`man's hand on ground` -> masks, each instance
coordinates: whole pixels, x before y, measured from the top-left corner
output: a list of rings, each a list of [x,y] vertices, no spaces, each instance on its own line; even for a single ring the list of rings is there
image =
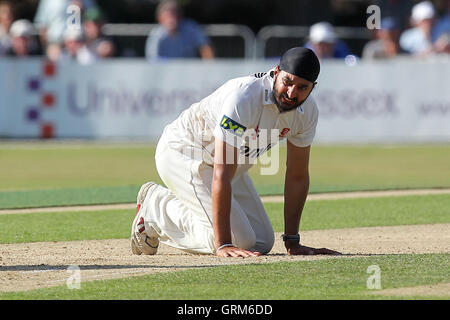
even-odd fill
[[[296,245],[287,246],[286,248],[288,252],[289,255],[341,255],[341,253],[336,251],[325,248],[315,248],[299,245],[301,244],[294,244]]]
[[[225,247],[217,251],[216,254],[219,257],[241,257],[243,258],[253,256],[260,256],[260,252],[254,252],[242,249],[232,246],[228,247]]]

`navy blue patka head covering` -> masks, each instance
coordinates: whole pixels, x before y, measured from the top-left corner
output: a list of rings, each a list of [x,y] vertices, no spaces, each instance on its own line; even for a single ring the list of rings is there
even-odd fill
[[[294,47],[285,52],[281,57],[279,65],[280,69],[293,75],[300,77],[313,83],[316,81],[320,71],[320,65],[319,60],[313,51],[307,48],[301,47]]]

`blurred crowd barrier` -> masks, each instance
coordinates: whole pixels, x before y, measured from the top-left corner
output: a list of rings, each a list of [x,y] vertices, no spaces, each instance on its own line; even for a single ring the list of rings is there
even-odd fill
[[[252,58],[256,57],[255,47],[257,47],[256,36],[252,30],[247,25],[231,24],[208,24],[201,27],[211,41],[217,55],[217,57],[240,58]],[[122,50],[123,56],[145,56],[145,42],[152,30],[158,27],[158,24],[117,24],[107,23],[102,28],[102,33],[114,40]]]
[[[104,59],[115,58],[145,57],[148,61],[178,58],[199,58],[207,60],[217,58],[256,59],[278,57],[289,48],[302,45],[313,50],[320,59],[345,58],[369,60],[376,59],[391,59],[400,56],[412,56],[419,59],[427,59],[436,55],[450,56],[450,2],[446,0],[429,0],[379,1],[359,0],[302,1],[294,0],[285,2],[261,1],[180,1],[174,0],[126,1],[71,0],[0,0],[0,57],[18,57],[43,56],[57,63],[66,60],[76,60],[81,64],[92,64]],[[205,24],[215,22],[227,22],[227,24]],[[239,11],[236,17],[233,11]]]
[[[263,27],[256,35],[247,25],[231,24],[207,24],[202,26],[203,30],[211,42],[217,57],[236,58],[260,58],[280,56],[285,51],[295,46],[300,46],[307,42],[310,30],[310,26],[290,26],[274,25]],[[113,39],[122,47],[127,47],[130,51],[123,53],[125,55],[143,56],[145,40],[151,32],[159,24],[115,24],[109,23],[102,27],[103,33]],[[364,46],[371,38],[370,30],[364,27],[335,27],[334,31],[339,38],[351,43],[357,52],[361,52]]]
[[[278,59],[254,59],[214,60],[206,62],[196,59],[173,60],[164,62],[151,63],[142,59],[108,59],[89,66],[81,65],[75,62],[55,63],[39,58],[20,59],[6,58],[0,61],[0,137],[13,138],[64,138],[135,139],[156,140],[162,132],[164,126],[176,118],[182,111],[209,94],[229,79],[270,70],[278,63]],[[337,60],[323,61],[318,83],[312,94],[319,105],[320,115],[315,142],[345,143],[436,142],[450,142],[450,92],[448,88],[450,73],[450,65],[447,60],[434,59],[425,61],[409,59],[398,59],[373,62]]]

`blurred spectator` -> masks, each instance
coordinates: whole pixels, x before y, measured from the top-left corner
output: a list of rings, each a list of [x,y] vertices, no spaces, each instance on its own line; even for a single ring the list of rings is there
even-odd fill
[[[181,9],[176,1],[162,1],[156,11],[156,16],[159,26],[152,30],[148,37],[146,45],[146,55],[147,59],[164,58],[191,58],[200,57],[204,59],[210,59],[214,58],[214,54],[207,37],[198,25],[193,20],[183,19]]]
[[[67,22],[69,18],[69,14],[67,10],[70,5],[77,5],[80,9],[80,21],[82,12],[84,10],[97,7],[95,0],[40,0],[34,20],[35,23],[39,30],[41,43],[45,47],[50,44],[54,45],[50,49],[53,50],[57,44],[61,44],[64,39],[64,33],[67,28]]]
[[[439,37],[433,45],[433,51],[438,54],[450,54],[450,33],[444,33]]]
[[[81,29],[67,29],[64,34],[64,45],[62,51],[59,46],[50,46],[50,53],[49,58],[54,61],[62,61],[60,62],[75,61],[79,63],[79,64],[86,65],[94,63],[96,60],[96,55],[86,46],[84,35]]]
[[[440,17],[436,19],[435,28],[434,26],[433,34],[436,39],[433,45],[433,49],[434,53],[438,54],[450,54],[450,0],[443,0],[441,1],[435,2],[437,11],[441,13]]]
[[[10,2],[0,2],[0,56],[5,54],[11,47],[11,40],[9,35],[9,31],[12,23],[13,23],[14,19],[13,9]]]
[[[400,54],[405,53],[401,48],[399,44],[400,26],[397,20],[393,17],[387,17],[382,19],[380,29],[376,31],[376,40],[369,41],[364,47],[362,55],[364,59],[379,59],[392,58]]]
[[[36,40],[33,36],[34,30],[32,23],[30,21],[23,19],[16,21],[12,23],[9,34],[11,38],[11,48],[7,52],[7,56],[22,57],[27,57],[37,55],[39,54],[38,46]]]
[[[440,18],[437,18],[437,20],[433,32],[434,30],[434,37],[437,39],[443,36],[442,40],[446,38],[446,36],[450,36],[450,1],[448,0],[447,0],[440,4],[445,6],[441,6],[441,10],[442,14]]]
[[[327,22],[320,22],[311,26],[309,34],[309,41],[305,45],[305,47],[309,48],[315,52],[319,59],[336,58],[344,58],[351,54],[351,53],[347,45],[342,41],[338,39],[331,24]]]
[[[91,8],[86,11],[83,17],[83,26],[87,47],[93,52],[100,58],[105,58],[114,56],[116,51],[114,43],[109,39],[102,35],[101,29],[105,22],[105,18],[99,10],[95,8]]]
[[[392,17],[397,21],[400,31],[402,31],[409,26],[410,22],[410,14],[415,1],[417,0],[376,0],[370,2],[380,7],[382,17]]]
[[[412,10],[411,22],[414,27],[407,30],[402,33],[400,39],[400,44],[403,50],[415,55],[425,55],[431,53],[433,44],[435,37],[433,34],[433,28],[435,21],[435,10],[431,1],[424,1],[415,5]]]

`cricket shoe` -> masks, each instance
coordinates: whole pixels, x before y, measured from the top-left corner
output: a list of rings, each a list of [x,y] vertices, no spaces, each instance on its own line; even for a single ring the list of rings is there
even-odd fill
[[[153,255],[157,252],[159,245],[159,236],[153,227],[144,224],[144,219],[140,210],[144,201],[149,190],[156,183],[150,182],[146,182],[140,189],[137,198],[137,211],[132,225],[131,234],[130,240],[131,244],[132,253],[138,255],[144,254],[145,255]]]

